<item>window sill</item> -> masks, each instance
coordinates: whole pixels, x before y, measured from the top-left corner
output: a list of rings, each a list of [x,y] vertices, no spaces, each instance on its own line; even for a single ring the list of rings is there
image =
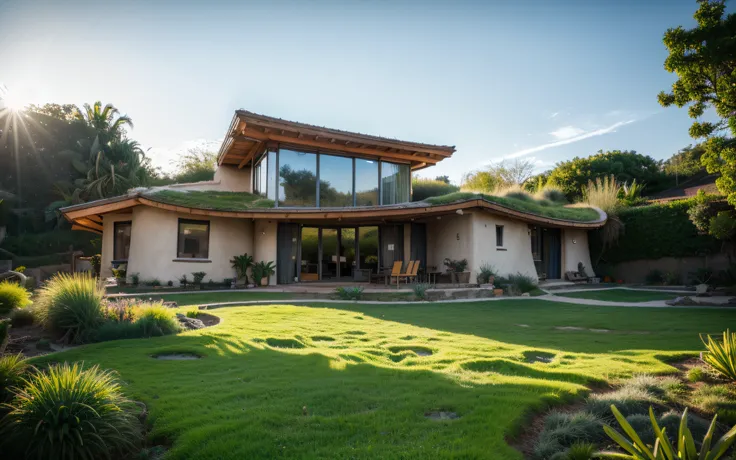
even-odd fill
[[[200,263],[209,263],[213,262],[209,259],[197,258],[176,258],[171,261],[176,262],[181,262]]]
[[[507,251],[507,249],[505,248],[496,248],[497,251]]]

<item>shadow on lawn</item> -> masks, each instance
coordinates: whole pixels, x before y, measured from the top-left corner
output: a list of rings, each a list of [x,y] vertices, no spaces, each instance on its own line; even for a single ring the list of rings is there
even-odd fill
[[[36,364],[58,359],[83,361],[119,371],[127,395],[147,403],[153,428],[149,439],[154,443],[175,440],[167,458],[196,458],[355,457],[390,458],[400,452],[403,457],[432,458],[456,456],[483,457],[493,451],[498,458],[518,459],[520,455],[505,443],[504,436],[514,432],[524,413],[571,399],[582,387],[550,381],[537,381],[521,384],[501,383],[490,385],[459,382],[446,374],[410,368],[385,368],[366,363],[335,366],[335,358],[316,353],[276,350],[249,343],[231,334],[200,334],[109,342],[87,346],[36,360]],[[161,352],[196,353],[203,359],[188,361],[159,361],[150,357]],[[425,414],[439,411],[455,412],[460,417],[450,421],[431,420]]]

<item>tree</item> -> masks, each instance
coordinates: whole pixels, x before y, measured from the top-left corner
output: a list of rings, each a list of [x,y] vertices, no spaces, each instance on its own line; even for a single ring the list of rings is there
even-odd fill
[[[61,120],[70,122],[80,120],[81,112],[77,106],[73,104],[62,104],[48,103],[41,106],[30,104],[25,111],[29,112],[33,112],[49,116]]]
[[[519,159],[515,159],[511,162],[507,162],[503,161],[494,167],[493,168],[506,185],[523,185],[528,179],[532,177],[535,167],[533,163],[527,160]]]
[[[191,148],[175,162],[177,170],[173,180],[177,183],[183,183],[205,181],[213,179],[217,163],[217,153],[199,148]]]
[[[463,177],[462,188],[469,190],[480,192],[491,193],[501,188],[524,184],[532,176],[534,169],[534,164],[527,160],[516,159],[512,162],[503,161],[499,163],[489,165],[485,169],[475,171],[468,173]]]
[[[634,151],[625,151],[616,150],[607,152],[600,151],[596,154],[586,158],[576,157],[570,160],[558,163],[549,175],[548,181],[562,189],[571,201],[580,198],[583,190],[590,181],[613,175],[618,182],[632,183],[635,179],[638,184],[646,185],[648,190],[656,190],[665,177],[660,170],[660,163],[649,156],[639,154]]]
[[[493,172],[489,170],[479,170],[481,171],[476,171],[465,174],[462,181],[462,189],[477,192],[491,193],[503,185],[501,179]]]
[[[694,16],[698,25],[691,29],[685,29],[681,26],[669,29],[664,35],[663,41],[669,52],[664,64],[666,70],[677,75],[678,79],[673,83],[671,92],[661,92],[658,96],[659,103],[665,107],[673,105],[681,108],[689,104],[688,115],[695,120],[689,130],[691,137],[698,139],[706,139],[703,143],[704,151],[701,161],[709,173],[720,173],[716,183],[720,191],[727,196],[730,203],[736,206],[736,13],[725,15],[725,2],[721,0],[699,0],[699,7]],[[712,109],[719,120],[711,122],[699,121],[707,109]]]
[[[450,183],[450,181],[449,176],[445,175],[441,175],[443,176],[439,176],[435,177],[435,181],[439,181],[444,182],[444,183],[449,185]]]
[[[668,159],[663,162],[662,167],[663,171],[668,175],[675,176],[676,186],[681,178],[685,178],[693,176],[705,170],[701,162],[701,158],[705,150],[703,144],[699,144],[694,147],[691,145],[681,150]]]
[[[103,107],[101,101],[96,101],[93,106],[85,103],[83,112],[78,115],[78,119],[83,120],[85,123],[96,131],[101,143],[105,144],[114,139],[119,138],[124,136],[125,132],[124,128],[127,126],[133,128],[132,120],[127,115],[120,115],[119,110],[109,103]]]

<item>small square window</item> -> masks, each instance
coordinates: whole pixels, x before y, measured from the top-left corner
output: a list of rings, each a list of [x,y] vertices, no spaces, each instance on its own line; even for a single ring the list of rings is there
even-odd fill
[[[210,222],[206,221],[179,219],[178,230],[177,258],[207,259],[209,255],[209,240]]]
[[[501,248],[504,244],[503,245],[504,231],[504,226],[500,225],[496,225],[496,246]]]

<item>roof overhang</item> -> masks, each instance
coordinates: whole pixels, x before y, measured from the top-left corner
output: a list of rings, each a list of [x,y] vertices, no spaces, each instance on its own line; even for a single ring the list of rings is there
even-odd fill
[[[598,209],[599,220],[585,222],[550,218],[523,212],[482,199],[470,199],[442,205],[431,205],[424,203],[414,203],[401,205],[347,208],[259,208],[245,211],[218,210],[180,206],[155,200],[155,196],[136,194],[93,202],[61,209],[65,218],[82,229],[90,231],[102,231],[101,216],[107,213],[124,211],[139,205],[194,216],[203,216],[250,219],[267,219],[302,223],[339,222],[343,224],[373,224],[431,218],[477,210],[503,216],[528,223],[555,228],[577,228],[590,230],[603,226],[607,219],[606,213]]]
[[[380,159],[395,162],[409,164],[413,170],[421,169],[433,165],[446,158],[451,157],[455,150],[455,146],[442,146],[403,141],[375,136],[338,130],[279,119],[242,110],[237,110],[226,134],[218,155],[218,165],[231,165],[239,168],[248,167],[270,146],[281,144],[306,150],[339,153],[372,159]]]

